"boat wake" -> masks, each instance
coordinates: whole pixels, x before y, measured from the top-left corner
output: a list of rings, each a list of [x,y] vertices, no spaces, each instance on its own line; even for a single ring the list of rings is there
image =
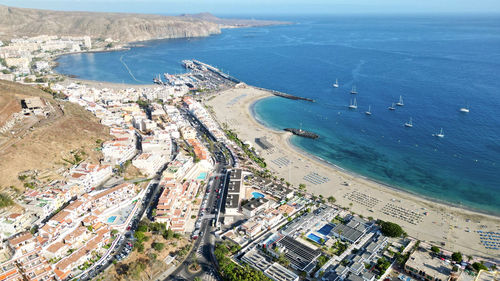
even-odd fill
[[[120,61],[124,66],[128,72],[129,74],[132,78],[133,79],[137,82],[142,83],[147,83],[144,81],[138,80],[133,74],[130,69],[124,61],[123,59],[124,55],[120,56]]]

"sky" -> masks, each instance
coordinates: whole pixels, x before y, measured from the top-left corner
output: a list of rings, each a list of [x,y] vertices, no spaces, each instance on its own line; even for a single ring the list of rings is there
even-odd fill
[[[18,7],[46,9],[115,12],[153,13],[174,15],[186,13],[210,12],[217,15],[268,15],[273,14],[278,15],[297,14],[362,14],[366,13],[377,14],[448,13],[500,13],[500,0],[0,0],[0,4]]]

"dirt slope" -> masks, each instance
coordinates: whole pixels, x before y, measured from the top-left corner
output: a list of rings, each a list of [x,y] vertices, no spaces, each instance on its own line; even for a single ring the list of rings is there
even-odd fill
[[[47,182],[57,178],[54,172],[61,168],[72,166],[62,159],[72,159],[71,151],[80,151],[82,157],[94,162],[101,158],[101,153],[95,150],[98,146],[96,142],[97,139],[106,140],[111,139],[108,128],[100,124],[97,118],[80,106],[66,102],[56,101],[48,94],[39,89],[15,83],[0,80],[0,100],[16,100],[19,105],[22,97],[33,96],[42,97],[44,101],[49,102],[55,110],[46,118],[40,118],[35,122],[28,123],[24,126],[17,124],[18,132],[13,136],[9,133],[0,136],[0,190],[7,187],[12,186],[22,190],[24,184],[17,178],[20,172],[28,170],[40,170],[40,182]]]

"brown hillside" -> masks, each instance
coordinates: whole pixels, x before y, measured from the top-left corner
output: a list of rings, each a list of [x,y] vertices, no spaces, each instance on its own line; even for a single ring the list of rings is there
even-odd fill
[[[101,153],[95,150],[97,139],[106,140],[110,139],[109,129],[98,122],[97,118],[80,106],[66,102],[55,101],[52,96],[36,88],[0,80],[0,101],[8,101],[12,104],[13,99],[19,105],[22,97],[31,96],[41,97],[52,105],[55,110],[49,117],[16,125],[16,134],[7,133],[0,136],[0,190],[11,185],[23,190],[23,182],[17,179],[20,172],[28,170],[36,170],[40,171],[38,179],[43,183],[57,178],[55,171],[61,168],[72,166],[62,159],[73,159],[72,151],[80,151],[83,158],[96,162],[101,158]]]
[[[219,24],[194,18],[141,14],[109,13],[85,12],[67,12],[9,7],[0,5],[0,37],[9,38],[23,36],[54,35],[80,36],[87,35],[95,38],[109,38],[118,39],[122,42],[127,42],[157,39],[197,37],[220,33]]]

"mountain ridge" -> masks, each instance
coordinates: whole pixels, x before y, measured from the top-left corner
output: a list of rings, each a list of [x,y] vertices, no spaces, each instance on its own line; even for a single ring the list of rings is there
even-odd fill
[[[158,39],[197,37],[202,37],[221,33],[221,28],[233,27],[256,26],[277,24],[281,22],[271,21],[224,19],[219,18],[207,13],[202,13],[203,17],[196,15],[168,16],[153,14],[111,13],[76,11],[60,11],[20,8],[0,5],[0,38],[4,39],[26,36],[51,35],[66,36],[83,36],[87,35],[95,39],[102,39],[109,38],[125,43]]]

